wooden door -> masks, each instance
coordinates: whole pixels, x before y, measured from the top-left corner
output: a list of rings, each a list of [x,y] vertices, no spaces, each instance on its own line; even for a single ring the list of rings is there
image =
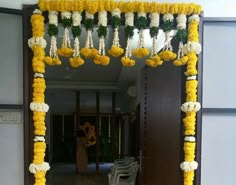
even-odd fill
[[[140,113],[140,121],[141,119],[140,128],[140,164],[139,185],[182,185],[182,172],[179,166],[180,163],[183,158],[182,135],[182,127],[180,106],[182,102],[181,97],[184,92],[183,87],[184,83],[183,73],[180,68],[176,67],[171,63],[166,62],[160,68],[145,68],[142,72],[142,91]]]

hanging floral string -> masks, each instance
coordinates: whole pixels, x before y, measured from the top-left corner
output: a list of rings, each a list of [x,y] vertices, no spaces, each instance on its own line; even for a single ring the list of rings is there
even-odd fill
[[[181,110],[187,114],[183,121],[185,127],[184,158],[184,162],[182,162],[180,166],[184,173],[184,185],[193,185],[194,179],[194,170],[198,169],[198,164],[195,160],[196,141],[195,134],[196,117],[196,113],[200,110],[201,106],[199,102],[197,102],[197,89],[198,85],[197,76],[197,63],[198,59],[197,55],[201,52],[201,46],[199,42],[199,35],[198,31],[199,21],[199,16],[195,14],[190,17],[189,16],[188,33],[188,43],[184,46],[183,51],[186,55],[188,60],[186,61],[187,66],[187,70],[184,74],[187,76],[186,85],[186,102],[181,106]]]
[[[134,13],[132,12],[127,12],[129,13],[125,13],[125,32],[127,39],[127,43],[126,47],[125,56],[121,58],[121,63],[122,61],[123,66],[134,66],[135,64],[135,60],[132,59],[131,43],[130,43],[132,38],[134,34]]]
[[[159,56],[158,57],[157,48],[157,37],[159,30],[160,15],[161,14],[153,12],[155,13],[150,13],[149,17],[151,21],[150,24],[150,30],[149,32],[152,39],[152,43],[151,58],[147,59],[145,64],[151,67],[155,67],[159,66],[163,64],[163,62]]]
[[[187,64],[188,58],[188,57],[184,55],[184,45],[186,44],[187,40],[187,32],[186,28],[187,18],[185,14],[179,14],[176,19],[177,21],[177,27],[178,31],[176,37],[179,42],[179,46],[177,58],[174,62],[174,65],[178,66]]]
[[[98,16],[98,23],[99,27],[97,31],[98,32],[99,42],[99,48],[98,55],[95,56],[94,60],[93,60],[95,64],[107,66],[110,62],[110,58],[109,57],[105,55],[105,38],[107,34],[107,11],[99,11]]]
[[[173,29],[174,23],[174,18],[173,14],[167,13],[169,14],[164,14],[163,19],[163,23],[162,27],[164,32],[165,32],[165,41],[163,49],[163,51],[162,51],[158,54],[160,58],[164,61],[168,61],[173,60],[176,58],[176,54],[172,51],[173,49],[172,45],[171,44],[171,30]]]
[[[69,29],[72,25],[72,21],[71,12],[67,11],[63,12],[61,14],[62,21],[62,24],[64,28],[64,34],[61,48],[57,50],[58,55],[66,57],[70,57],[74,52],[74,51],[71,47],[69,31]]]
[[[110,52],[108,53],[114,57],[118,57],[120,56],[124,53],[124,49],[122,48],[121,47],[119,41],[119,29],[121,22],[121,13],[120,9],[117,8],[115,9],[111,12],[112,16],[112,20],[111,18],[112,23],[110,24],[112,24],[112,28],[114,29],[113,35],[113,39],[112,46],[108,52]]]
[[[48,30],[48,34],[51,38],[50,50],[49,51],[49,56],[45,57],[45,60],[43,61],[49,65],[61,65],[61,62],[58,56],[57,51],[57,44],[58,26],[58,12],[54,11],[49,11],[48,17],[49,21]]]
[[[45,70],[45,63],[44,65],[45,54],[44,50],[46,47],[46,42],[43,37],[44,37],[44,18],[41,14],[41,11],[36,9],[33,14],[31,18],[32,30],[32,38],[29,39],[28,42],[29,47],[33,50],[33,56],[32,65],[34,73],[33,86],[33,100],[30,105],[31,112],[33,110],[34,132],[35,137],[34,140],[34,147],[33,145],[34,150],[33,161],[29,167],[29,171],[34,174],[35,180],[34,185],[46,185],[46,179],[45,177],[46,173],[50,168],[48,163],[44,162],[45,153],[46,149],[45,136],[46,132],[45,119],[45,115],[49,108],[49,106],[44,103],[45,98],[44,93],[46,88],[44,76]]]
[[[80,57],[80,46],[79,37],[81,33],[81,21],[82,19],[81,12],[74,11],[72,15],[72,19],[73,23],[72,24],[72,34],[74,38],[74,49],[73,58],[71,58],[69,59],[71,67],[78,67],[84,64],[84,60]]]
[[[134,56],[138,58],[142,58],[147,56],[149,55],[149,51],[147,47],[146,49],[144,46],[144,30],[146,29],[147,25],[147,16],[145,12],[145,2],[141,2],[136,4],[136,10],[138,13],[138,17],[136,21],[134,22],[136,23],[135,25],[139,32],[139,37],[138,41],[137,48],[133,50],[133,52]]]

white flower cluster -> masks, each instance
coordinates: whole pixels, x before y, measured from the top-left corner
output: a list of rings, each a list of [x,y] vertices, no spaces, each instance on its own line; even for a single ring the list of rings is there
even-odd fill
[[[94,19],[94,15],[87,12],[86,13],[85,17],[86,15],[86,19]]]
[[[186,103],[182,104],[181,109],[183,112],[192,112],[192,111],[196,112],[200,110],[201,108],[201,106],[199,102],[184,102]]]
[[[112,15],[113,16],[118,16],[120,19],[121,15],[120,17],[121,13],[121,12],[119,8],[114,9],[111,13]]]
[[[138,17],[146,17],[147,14],[144,12],[138,12]]]
[[[193,161],[189,162],[182,162],[180,165],[180,167],[183,171],[188,172],[196,170],[198,167],[198,163],[196,161]]]
[[[98,13],[98,25],[107,26],[107,11],[102,11]]]
[[[49,15],[48,16],[49,20],[49,24],[54,24],[52,25],[58,26],[58,12],[54,11],[49,11]]]
[[[164,14],[163,19],[163,21],[173,21],[174,20],[174,16],[171,14]]]
[[[32,102],[30,104],[30,108],[32,111],[43,112],[48,112],[49,108],[50,107],[46,104],[44,103],[40,103]]]
[[[134,13],[130,12],[126,13],[125,14],[125,25],[128,26],[134,26]]]
[[[42,14],[42,11],[38,9],[35,9],[33,12],[33,14]]]
[[[160,21],[160,14],[158,13],[153,13],[149,14],[149,17],[151,21],[150,23],[150,27],[159,27]]]
[[[199,15],[195,14],[194,14],[188,18],[188,20],[189,22],[194,21],[195,21],[199,22],[200,20]]]
[[[38,45],[43,48],[46,48],[47,43],[45,39],[42,37],[33,37],[29,39],[28,40],[28,46],[31,48],[36,45]]]
[[[35,73],[34,76],[35,78],[40,77],[40,78],[44,78],[44,75],[41,73]]]
[[[192,76],[188,76],[187,79],[188,80],[196,80],[197,79],[196,75]]]
[[[184,139],[184,141],[189,142],[195,142],[196,141],[195,137],[191,136],[186,136]]]
[[[61,18],[64,19],[70,19],[71,17],[71,12],[67,11],[61,13]]]
[[[48,171],[50,168],[49,163],[45,162],[41,163],[43,164],[37,164],[31,163],[29,167],[29,171],[34,174],[41,171]]]
[[[197,42],[193,42],[189,41],[184,45],[183,51],[185,54],[189,52],[195,52],[196,54],[200,54],[201,50],[201,44]]]
[[[73,22],[73,26],[80,26],[81,25],[82,15],[81,17],[81,12],[75,11],[74,11],[72,15]]]
[[[45,142],[45,138],[41,136],[35,136],[34,141],[35,142]]]
[[[187,18],[185,14],[179,14],[176,19],[177,23],[177,29],[186,29],[186,26]]]

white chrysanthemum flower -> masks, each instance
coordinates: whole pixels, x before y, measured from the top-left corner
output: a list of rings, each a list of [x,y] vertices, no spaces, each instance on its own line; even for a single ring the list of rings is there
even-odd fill
[[[49,24],[52,24],[58,26],[58,12],[54,11],[49,11],[49,17],[48,15],[49,19]]]
[[[198,167],[198,163],[196,161],[193,161],[189,162],[182,162],[180,165],[180,167],[183,171],[188,172],[196,170]]]
[[[33,14],[42,14],[42,11],[38,9],[35,9],[33,12]]]
[[[186,29],[186,26],[187,18],[185,14],[179,14],[176,19],[177,23],[177,29]]]
[[[188,22],[190,22],[194,20],[195,21],[199,22],[200,20],[200,18],[198,14],[194,14],[188,18]]]
[[[98,25],[107,26],[107,11],[102,11],[98,13],[98,18],[99,22],[98,20]]]
[[[86,13],[86,19],[94,19],[94,15],[87,12]]]
[[[34,174],[41,171],[48,171],[50,168],[49,163],[45,162],[41,163],[43,164],[37,164],[31,163],[29,167],[29,171]]]
[[[174,20],[174,16],[171,14],[164,14],[163,19],[165,21],[173,21]]]
[[[40,103],[32,102],[30,104],[30,108],[32,111],[43,112],[48,112],[49,108],[50,107],[46,104],[44,103]]]
[[[35,78],[40,77],[40,78],[44,78],[44,75],[41,73],[35,73],[34,76]]]
[[[185,54],[189,52],[195,52],[196,54],[200,54],[201,50],[201,44],[197,42],[193,42],[189,41],[184,45],[183,50],[183,51]]]
[[[43,48],[46,48],[47,43],[45,39],[42,37],[33,37],[29,39],[28,40],[28,46],[31,48],[36,45],[38,45]]]
[[[116,16],[120,17],[121,13],[120,9],[118,8],[115,9],[111,12],[112,16]]]
[[[158,13],[153,13],[149,14],[149,17],[151,21],[150,23],[150,27],[159,27],[160,21],[160,14]]]
[[[146,17],[147,14],[144,12],[138,12],[138,17]]]
[[[134,26],[134,13],[130,12],[126,13],[125,14],[125,25],[128,26]]]
[[[187,80],[196,80],[197,78],[197,76],[195,75],[193,76],[189,76],[188,75]]]
[[[71,17],[71,12],[67,11],[63,12],[61,14],[62,19],[70,19]]]
[[[196,141],[195,137],[191,136],[186,136],[184,139],[184,141],[189,142],[195,142]]]
[[[191,111],[195,112],[199,111],[201,108],[201,104],[198,102],[184,102],[186,103],[182,104],[181,109],[183,112],[193,112]]]
[[[41,136],[35,136],[34,141],[35,142],[45,142],[45,138]]]
[[[75,11],[74,11],[72,15],[73,22],[73,26],[80,26],[81,25],[82,15],[81,17],[81,12]]]

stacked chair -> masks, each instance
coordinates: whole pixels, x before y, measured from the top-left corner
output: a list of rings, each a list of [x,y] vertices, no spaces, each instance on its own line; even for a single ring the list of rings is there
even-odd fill
[[[119,159],[115,160],[114,163],[113,168],[112,166],[110,173],[109,171],[108,177],[109,185],[135,185],[137,175],[139,166],[137,160],[136,162],[134,157],[125,157],[127,158]]]

